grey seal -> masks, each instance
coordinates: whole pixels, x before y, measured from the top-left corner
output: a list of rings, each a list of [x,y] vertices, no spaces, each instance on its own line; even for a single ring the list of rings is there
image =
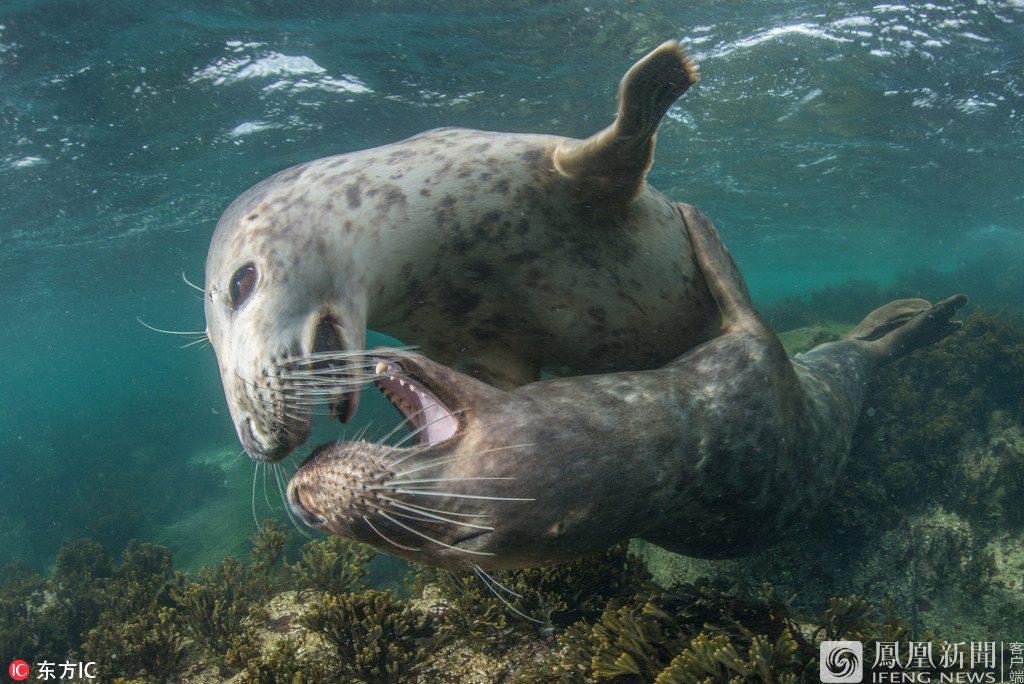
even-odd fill
[[[875,311],[845,337],[791,358],[751,303],[741,276],[710,221],[692,206],[679,205],[696,257],[722,315],[721,335],[690,350],[660,369],[546,380],[503,392],[415,354],[378,349],[376,385],[411,422],[411,446],[360,442],[332,443],[315,450],[289,481],[287,496],[293,512],[311,526],[367,543],[410,560],[448,568],[479,566],[482,570],[546,565],[564,561],[637,537],[686,555],[716,558],[744,555],[780,541],[814,514],[830,496],[845,467],[856,420],[869,379],[886,362],[944,337],[960,325],[951,318],[968,300],[960,294],[933,306],[921,299],[895,301]]]
[[[366,370],[359,365],[367,328],[393,336],[438,361],[505,389],[538,380],[542,370],[558,376],[656,367],[715,334],[719,324],[716,307],[700,275],[673,202],[645,182],[659,123],[670,106],[698,79],[697,68],[676,42],[666,42],[635,64],[621,82],[615,123],[583,141],[554,135],[502,133],[452,128],[433,130],[397,143],[303,163],[262,181],[231,202],[214,230],[206,264],[205,315],[231,416],[244,448],[255,461],[278,462],[309,437],[313,404],[324,403],[344,422],[355,413]]]

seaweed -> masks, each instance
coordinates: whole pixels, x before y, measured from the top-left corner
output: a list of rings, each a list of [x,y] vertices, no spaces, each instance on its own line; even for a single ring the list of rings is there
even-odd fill
[[[27,564],[19,561],[4,567],[0,572],[0,652],[16,655],[31,662],[46,654],[54,653],[64,640],[51,628],[54,609],[48,598],[49,584],[46,578],[31,572]]]
[[[237,635],[241,632],[243,620],[249,616],[252,607],[251,594],[252,577],[245,565],[233,557],[227,557],[214,571],[204,567],[198,572],[198,581],[191,581],[187,575],[177,572],[170,594],[182,611],[187,625],[193,637],[213,655],[222,655],[231,648]]]
[[[433,633],[431,619],[399,601],[394,600],[390,590],[383,592],[368,590],[362,593],[351,593],[334,596],[322,595],[308,612],[300,618],[300,623],[308,629],[321,635],[333,649],[343,669],[349,674],[364,682],[383,683],[407,681],[423,667],[430,649],[430,637]]]
[[[641,596],[624,606],[609,605],[596,623],[581,621],[568,628],[559,639],[562,648],[559,659],[540,666],[533,676],[545,681],[577,681],[581,677],[616,678],[624,682],[722,681],[738,676],[738,681],[762,681],[764,672],[770,670],[775,676],[801,673],[813,652],[788,614],[785,602],[775,599],[770,587],[764,587],[754,596],[743,598],[728,594],[717,585],[683,585]]]
[[[50,581],[50,586],[54,596],[51,616],[56,629],[56,639],[67,650],[77,649],[81,642],[81,638],[98,620],[104,609],[103,589],[108,579],[113,575],[113,559],[108,555],[104,546],[90,539],[81,539],[72,543],[61,545],[56,558],[56,569]]]
[[[442,584],[445,573],[426,571],[416,578],[422,594],[429,594],[435,603],[396,601],[390,591],[327,592],[323,587],[362,585],[363,571],[337,564],[362,563],[370,552],[334,539],[305,545],[305,563],[289,566],[271,525],[254,536],[251,564],[228,558],[214,569],[203,568],[194,580],[173,571],[169,552],[161,547],[132,541],[116,565],[98,545],[82,541],[63,549],[59,573],[49,580],[32,574],[22,564],[1,571],[0,635],[13,634],[11,627],[37,627],[42,620],[81,618],[100,604],[102,608],[79,642],[64,637],[68,655],[97,662],[97,671],[112,681],[158,682],[179,676],[185,660],[200,668],[212,664],[245,682],[280,683],[360,680],[368,682],[459,681],[479,669],[487,651],[501,653],[486,666],[493,676],[521,682],[570,682],[614,679],[621,682],[816,682],[819,639],[863,641],[869,663],[876,642],[906,643],[915,638],[907,620],[897,618],[889,601],[879,610],[859,598],[835,599],[817,621],[791,615],[791,600],[778,599],[770,585],[729,593],[719,584],[705,582],[662,589],[651,582],[642,561],[620,548],[561,566],[494,574],[490,586],[471,574]],[[269,591],[282,591],[300,585],[314,597],[305,608],[289,605],[283,618],[268,625]],[[81,607],[53,601],[59,588],[87,589]],[[529,657],[509,658],[511,650]]]
[[[181,620],[175,608],[162,607],[157,610],[139,612],[122,619],[103,613],[98,625],[89,631],[83,648],[86,660],[95,662],[98,671],[105,673],[116,672],[142,681],[161,682],[178,668],[184,658],[185,646]]]
[[[314,540],[307,543],[301,548],[301,560],[291,568],[294,586],[302,593],[315,591],[333,594],[340,594],[364,587],[365,579],[368,574],[367,565],[377,552],[371,547],[335,536],[320,540]]]
[[[905,650],[915,637],[906,620],[896,618],[889,603],[883,604],[881,620],[875,607],[855,597],[848,599],[834,598],[814,628],[805,627],[806,618],[791,616],[788,602],[777,599],[770,584],[737,596],[714,584],[684,584],[638,597],[624,606],[611,602],[597,621],[579,621],[558,637],[559,648],[551,660],[534,664],[526,681],[541,682],[570,682],[613,679],[625,683],[654,682],[658,684],[705,682],[819,682],[818,644],[821,638],[837,640],[859,640],[867,646],[865,662],[872,663],[878,642],[899,643]],[[927,631],[915,640],[941,647]]]
[[[122,554],[122,559],[109,578],[98,590],[98,597],[104,607],[94,626],[85,632],[82,651],[86,660],[94,661],[101,672],[115,671],[134,676],[142,675],[152,681],[161,681],[176,669],[183,657],[184,648],[181,616],[172,606],[167,590],[173,575],[173,564],[170,552],[164,547],[132,540]]]

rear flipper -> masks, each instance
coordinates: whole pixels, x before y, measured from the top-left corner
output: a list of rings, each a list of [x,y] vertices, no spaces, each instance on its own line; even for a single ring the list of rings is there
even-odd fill
[[[961,323],[952,318],[969,300],[964,294],[958,294],[934,305],[922,299],[910,299],[894,301],[872,312],[857,326],[846,335],[846,340],[861,340],[868,343],[880,362],[886,362],[900,357],[918,348],[934,344],[961,327]]]
[[[667,110],[688,88],[699,80],[698,67],[676,41],[668,41],[644,57],[629,70],[620,82],[618,114],[613,124],[584,140],[567,140],[558,145],[553,153],[554,167],[564,175],[578,180],[578,190],[587,203],[628,203],[643,190],[646,172],[651,164],[656,131]]]

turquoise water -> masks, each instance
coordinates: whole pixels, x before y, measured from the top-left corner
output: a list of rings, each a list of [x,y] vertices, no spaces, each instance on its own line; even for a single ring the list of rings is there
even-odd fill
[[[4,367],[0,417],[0,564],[20,558],[43,571],[61,542],[92,535],[116,551],[132,536],[165,542],[188,563],[245,551],[251,527],[252,466],[241,452],[226,410],[212,350],[146,328],[201,332],[204,326],[200,296],[182,280],[202,283],[206,250],[216,219],[232,198],[260,179],[295,162],[390,142],[441,125],[586,136],[612,120],[617,81],[637,57],[667,38],[679,38],[701,63],[702,81],[673,108],[662,127],[650,182],[671,196],[700,206],[718,225],[761,305],[857,279],[889,286],[903,273],[932,269],[979,302],[1024,308],[1024,2],[1008,2],[770,2],[325,2],[313,11],[285,1],[173,2],[5,0],[0,10],[0,343]],[[268,515],[277,495],[258,486],[257,517]],[[370,405],[361,417],[386,417],[385,407]],[[320,428],[329,437],[339,434],[336,424]]]

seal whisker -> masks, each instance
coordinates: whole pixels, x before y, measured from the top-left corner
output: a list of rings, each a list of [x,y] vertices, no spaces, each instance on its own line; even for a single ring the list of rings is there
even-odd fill
[[[469,594],[469,593],[461,577],[451,570],[445,568],[443,571],[449,583],[458,591],[460,595],[465,596]],[[468,575],[466,575],[466,576],[468,580]]]
[[[361,515],[362,519],[370,528],[374,532],[388,543],[395,547],[408,551],[417,552],[422,552],[421,548],[406,546],[393,541],[376,528],[365,515]]]
[[[383,511],[379,511],[379,515],[396,525],[426,540],[448,549],[474,555],[489,556],[493,556],[493,553],[460,548],[435,539],[423,532],[415,529],[404,524],[390,515]]]
[[[210,345],[210,340],[204,336],[192,341],[181,346],[178,348],[183,349],[196,345],[202,345],[202,349]]]
[[[399,479],[385,481],[380,485],[373,485],[369,487],[372,489],[385,489],[393,487],[394,485],[427,484],[451,482],[485,481],[504,480],[514,480],[517,478],[509,477],[456,477],[452,478],[435,478],[429,479],[397,480]]]
[[[207,331],[175,331],[157,328],[146,323],[136,316],[137,321],[146,328],[153,331],[165,334],[184,336],[194,336],[196,339],[179,347],[183,349],[197,344],[210,343]]]
[[[462,455],[450,456],[443,457],[428,461],[414,468],[396,474],[392,477],[395,480],[420,471],[448,464],[462,459],[473,458],[495,452],[516,448],[526,448],[536,446],[532,444],[517,444],[502,446]],[[405,460],[407,456],[387,465],[392,468]]]
[[[325,368],[297,369],[282,368],[279,373],[281,378],[296,382],[307,381],[311,384],[324,384],[342,381],[362,385],[367,383],[366,375],[354,371],[363,370],[363,367],[357,367],[348,366],[342,367],[330,366]]]
[[[494,527],[453,520],[443,516],[416,510],[412,507],[407,506],[396,500],[388,497],[381,496],[380,498],[387,501],[397,508],[408,511],[404,513],[393,512],[394,515],[413,520],[417,520],[425,522],[438,521],[470,528],[488,531],[494,531]]]
[[[326,350],[324,351],[316,351],[301,355],[289,356],[277,365],[283,369],[296,370],[332,361],[343,361],[352,365],[352,362],[362,362],[358,367],[369,369],[375,367],[381,358],[389,358],[376,352],[372,356],[368,350]],[[412,351],[414,347],[400,347],[394,348],[396,352]],[[402,356],[399,352],[390,357],[396,360]]]
[[[263,470],[262,483],[262,488],[264,496],[264,500],[271,512],[276,513],[276,510],[270,500],[269,495],[267,489],[267,469],[266,466]]]
[[[184,271],[182,271],[181,276],[182,280],[188,285],[194,289],[205,295],[205,291],[204,288],[197,285],[191,282],[186,276]]]
[[[350,387],[354,386],[361,387],[367,383],[362,377],[349,377],[349,373],[305,374],[300,375],[282,374],[282,379],[288,381],[292,389],[309,391],[313,390],[326,391],[334,389],[336,394],[338,387]]]
[[[253,472],[253,476],[251,498],[251,510],[254,523],[258,528],[259,526],[258,517],[256,511],[256,506],[255,502],[256,498],[256,484],[258,475],[260,470],[261,462],[257,461]]]
[[[472,568],[475,573],[496,598],[500,600],[511,610],[518,615],[525,619],[538,624],[543,624],[543,622],[527,615],[518,610],[495,590],[495,586],[503,590],[516,598],[522,598],[520,594],[514,593],[480,568],[477,564],[473,564]]]
[[[315,401],[325,399],[332,399],[345,392],[341,391],[346,388],[355,389],[361,388],[363,383],[354,383],[348,384],[341,382],[333,382],[320,385],[301,386],[293,385],[282,390],[282,394],[298,399],[308,401]]]
[[[383,446],[385,442],[407,425],[409,423],[409,419],[404,419],[386,434],[377,442],[376,446],[379,447]],[[378,460],[375,462],[379,462],[379,458]]]
[[[186,336],[196,336],[206,339],[208,335],[206,330],[202,331],[176,331],[163,329],[155,327],[144,322],[140,317],[136,317],[137,322],[152,331],[166,334]]]
[[[442,510],[419,505],[408,502],[401,502],[384,495],[377,495],[382,499],[394,503],[401,503],[405,507],[416,510],[436,513],[448,516],[453,516],[475,518],[490,518],[491,516],[485,513],[460,513],[452,511]]]
[[[495,501],[509,501],[528,502],[535,501],[535,498],[502,497],[483,495],[463,494],[450,492],[431,490],[412,490],[401,488],[392,489],[393,492],[413,496],[433,496],[449,498],[454,498]]]

